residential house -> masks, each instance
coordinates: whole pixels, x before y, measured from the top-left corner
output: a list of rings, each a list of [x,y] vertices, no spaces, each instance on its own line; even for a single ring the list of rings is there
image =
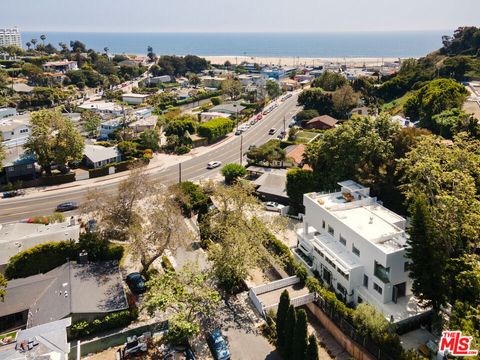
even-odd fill
[[[49,242],[56,242],[68,240],[78,242],[80,231],[80,227],[73,218],[68,220],[60,223],[47,224],[48,225],[23,222],[9,223],[0,225],[0,271],[3,271],[8,263],[10,258],[18,253],[29,249],[35,246]]]
[[[29,328],[66,318],[71,317],[73,322],[84,321],[92,321],[96,318],[101,318],[111,313],[127,309],[128,305],[123,285],[123,278],[118,266],[117,262],[77,263],[70,261],[44,274],[35,275],[25,278],[10,280],[7,285],[5,298],[0,307],[0,331],[21,327]]]
[[[51,83],[58,84],[62,84],[64,81],[66,77],[65,73],[45,73],[44,75],[48,77],[50,79]]]
[[[155,85],[167,83],[174,81],[170,75],[161,75],[163,76],[158,76],[150,77],[145,80],[146,84],[151,85]]]
[[[152,130],[156,128],[158,120],[156,116],[148,116],[150,117],[141,118],[133,122],[128,125],[129,128],[133,129],[133,131],[137,133],[141,133],[145,131],[146,130]]]
[[[288,167],[297,167],[302,168],[304,163],[304,159],[303,159],[306,147],[306,145],[304,144],[297,144],[293,145],[290,145],[285,148],[285,151],[286,161],[283,162],[283,166]]]
[[[80,109],[94,111],[99,114],[103,116],[120,116],[125,112],[124,107],[120,105],[113,102],[99,101],[93,102],[86,102],[79,106]]]
[[[35,154],[26,154],[23,146],[13,146],[7,148],[5,152],[5,157],[3,161],[3,176],[1,171],[0,174],[0,181],[5,183],[12,182],[16,180],[31,180],[35,178],[36,176]]]
[[[101,123],[100,128],[100,138],[103,139],[107,139],[110,134],[114,132],[114,131],[123,127],[124,123],[124,119],[122,118],[115,118]]]
[[[6,147],[11,147],[17,145],[21,145],[25,143],[30,134],[30,117],[29,113],[24,115],[10,116],[6,118],[0,119],[0,133],[3,144]]]
[[[15,108],[7,107],[2,107],[4,108],[0,108],[0,119],[7,117],[15,116],[17,113]]]
[[[360,107],[356,107],[349,112],[349,119],[353,115],[365,116],[369,116],[371,111],[369,107],[365,106],[358,106]]]
[[[391,117],[391,121],[400,124],[400,126],[404,128],[415,127],[415,124],[411,121],[409,117],[406,118],[399,115],[394,115],[396,116]]]
[[[130,93],[128,94],[124,94],[122,95],[122,99],[125,103],[133,105],[139,105],[145,103],[150,95],[148,94],[138,94]]]
[[[207,112],[203,112],[199,115],[200,119],[201,122],[205,122],[215,118],[223,117],[224,118],[230,118],[231,114],[229,114],[221,112],[216,112],[211,111]]]
[[[65,60],[61,61],[48,62],[42,65],[44,71],[46,72],[61,73],[65,73],[71,70],[76,70],[78,69],[78,65],[76,61]]]
[[[319,276],[327,287],[331,287],[348,303],[357,304],[366,302],[374,306],[384,314],[386,318],[395,322],[401,321],[424,312],[419,306],[412,294],[408,268],[409,261],[406,256],[407,236],[405,231],[406,219],[385,208],[380,201],[369,195],[369,189],[351,180],[340,182],[341,191],[330,193],[310,193],[304,194],[305,213],[301,227],[297,231],[298,245],[293,254],[312,271],[318,272]],[[305,257],[309,258],[311,262],[307,263]]]
[[[299,88],[300,86],[300,84],[295,80],[289,78],[285,78],[285,79],[280,80],[279,84],[283,91],[292,91]]]
[[[251,176],[257,176],[259,177],[252,182],[256,189],[256,192],[263,201],[274,201],[288,206],[289,200],[286,188],[286,181],[287,169],[280,169],[266,168],[258,166],[251,166],[246,169]]]
[[[310,74],[298,74],[294,76],[294,80],[295,80],[300,83],[307,83],[313,81],[315,78],[315,76]]]
[[[209,112],[217,112],[226,114],[235,115],[238,113],[242,112],[242,111],[247,108],[241,105],[240,106],[240,102],[231,102],[227,103],[223,103],[212,108],[211,108]]]
[[[200,76],[201,82],[204,87],[211,88],[219,89],[221,86],[221,85],[227,78],[222,77],[202,76],[201,78]]]
[[[93,168],[97,168],[102,167],[111,163],[120,162],[122,158],[122,155],[120,151],[116,146],[110,147],[106,147],[98,145],[85,145],[84,154],[84,160],[87,166]]]
[[[338,120],[337,120],[332,117],[328,115],[323,115],[314,118],[305,122],[303,126],[307,129],[311,129],[326,130],[336,127]]]
[[[0,353],[0,360],[22,360],[31,359],[54,360],[68,360],[68,355],[70,351],[70,345],[67,339],[67,329],[72,323],[71,317],[66,318],[21,330],[16,334],[15,342],[15,346],[6,346]]]

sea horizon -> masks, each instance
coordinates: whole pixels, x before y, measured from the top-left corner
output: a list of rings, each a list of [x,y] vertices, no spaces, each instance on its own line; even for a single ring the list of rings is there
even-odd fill
[[[78,40],[84,43],[90,49],[101,51],[107,46],[110,53],[119,54],[146,54],[147,46],[152,46],[155,53],[161,55],[183,55],[192,54],[206,56],[282,57],[325,58],[379,58],[383,57],[394,58],[420,57],[441,47],[441,35],[450,34],[450,30],[430,30],[426,31],[346,32],[225,32],[221,33],[207,32],[76,32],[47,31],[22,32],[22,45],[33,38],[38,38],[42,33],[47,36],[46,43],[51,43],[57,47],[59,42],[68,43],[72,40]]]

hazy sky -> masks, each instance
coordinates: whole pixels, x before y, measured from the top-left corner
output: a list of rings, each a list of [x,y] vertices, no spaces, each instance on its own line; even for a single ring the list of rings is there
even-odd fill
[[[480,0],[287,0],[111,0],[0,0],[0,27],[18,26],[24,31],[80,31],[172,32],[284,32],[369,31],[425,30],[452,29],[464,25],[480,25]]]

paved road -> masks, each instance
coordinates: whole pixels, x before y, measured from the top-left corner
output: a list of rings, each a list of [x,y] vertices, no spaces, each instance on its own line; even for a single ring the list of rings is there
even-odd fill
[[[242,142],[242,152],[245,153],[250,145],[261,145],[271,138],[275,138],[283,128],[284,120],[287,126],[292,117],[299,109],[296,104],[298,95],[294,95],[280,105],[241,136],[237,136],[233,141],[225,141],[224,145],[214,146],[211,151],[197,156],[181,163],[181,180],[198,180],[219,175],[220,168],[212,170],[207,170],[206,165],[209,161],[218,160],[224,164],[240,161],[240,146]],[[0,199],[0,223],[4,223],[21,220],[33,216],[50,214],[57,204],[66,201],[75,201],[82,204],[89,189],[73,182],[70,189],[59,191],[46,189],[40,195],[29,198]],[[171,184],[179,181],[179,165],[174,165],[151,173],[151,178],[164,184]],[[105,193],[116,191],[118,182],[112,183],[107,176],[99,179],[92,187],[99,188]],[[273,127],[277,128],[277,133],[273,135],[268,135],[268,130]],[[101,184],[106,181],[109,184]],[[74,214],[69,212],[65,215]]]

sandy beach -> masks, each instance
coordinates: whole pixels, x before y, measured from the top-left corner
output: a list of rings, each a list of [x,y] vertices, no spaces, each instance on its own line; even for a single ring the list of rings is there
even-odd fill
[[[319,58],[297,57],[261,57],[239,56],[202,56],[213,64],[224,64],[227,60],[234,64],[239,64],[245,61],[251,63],[255,63],[272,65],[293,66],[317,66],[326,64],[347,65],[348,67],[379,66],[386,63],[391,63],[399,60],[399,58],[383,58],[355,57],[333,58]]]

